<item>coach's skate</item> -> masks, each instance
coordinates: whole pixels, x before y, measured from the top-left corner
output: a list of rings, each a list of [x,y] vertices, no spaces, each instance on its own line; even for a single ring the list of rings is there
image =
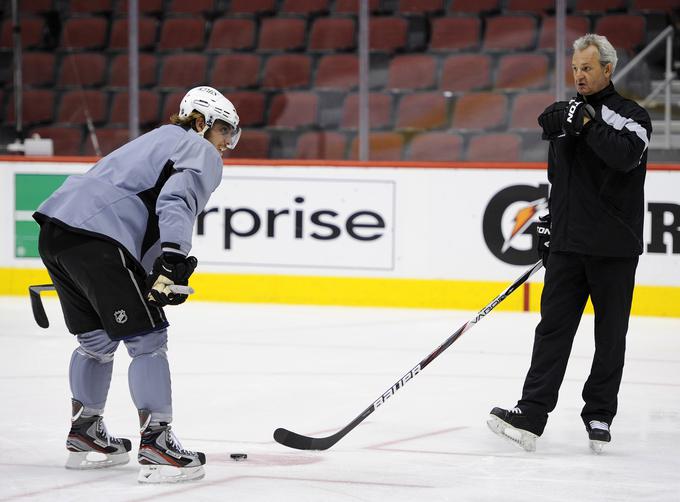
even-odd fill
[[[147,410],[139,410],[140,426],[142,437],[138,457],[141,467],[138,479],[139,483],[170,483],[202,479],[204,475],[205,453],[190,451],[183,448],[173,433],[169,424],[162,422],[158,425],[150,425],[151,413]]]
[[[523,414],[522,410],[516,407],[510,410],[494,407],[491,412],[487,424],[492,431],[498,435],[527,451],[535,451],[536,447],[536,439],[540,436],[540,432],[536,426],[526,414]]]
[[[585,426],[588,433],[590,445],[590,449],[597,454],[601,453],[605,444],[609,443],[611,440],[611,436],[608,423],[596,420],[592,420]]]
[[[66,442],[66,446],[70,453],[66,465],[67,469],[94,469],[126,464],[129,460],[128,452],[132,449],[130,440],[112,436],[107,432],[102,416],[82,416],[84,405],[77,400],[72,399],[72,425]]]

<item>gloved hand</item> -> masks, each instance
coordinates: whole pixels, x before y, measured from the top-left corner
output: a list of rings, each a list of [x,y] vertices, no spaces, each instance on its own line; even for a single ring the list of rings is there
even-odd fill
[[[565,111],[568,105],[568,101],[557,101],[546,108],[542,114],[538,118],[538,124],[543,128],[542,139],[545,140],[552,140],[563,134],[563,126]]]
[[[565,113],[563,126],[566,133],[572,136],[577,136],[581,134],[583,130],[585,118],[592,119],[595,117],[596,113],[592,106],[579,98],[572,98],[569,102]]]
[[[147,301],[153,305],[160,307],[168,305],[178,305],[184,302],[188,298],[188,294],[183,294],[173,293],[169,287],[173,285],[187,285],[189,278],[195,269],[198,263],[196,258],[192,256],[187,257],[177,253],[166,252],[160,255],[154,263],[152,271],[147,280],[147,285],[149,289],[147,296]]]
[[[549,246],[550,242],[550,235],[551,219],[550,214],[547,214],[539,218],[536,230],[538,238],[537,241],[537,252],[543,263],[543,267],[547,269],[547,266],[550,250]]]

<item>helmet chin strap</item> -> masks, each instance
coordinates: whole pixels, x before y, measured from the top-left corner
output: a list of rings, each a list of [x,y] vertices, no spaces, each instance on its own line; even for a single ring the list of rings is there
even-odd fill
[[[209,126],[207,125],[205,125],[203,129],[201,131],[197,131],[197,134],[202,137],[204,137],[205,132],[209,129]]]

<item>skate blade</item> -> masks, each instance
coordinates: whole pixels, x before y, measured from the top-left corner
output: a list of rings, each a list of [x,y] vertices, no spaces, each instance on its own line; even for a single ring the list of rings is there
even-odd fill
[[[166,465],[142,465],[138,477],[138,483],[175,483],[188,481],[199,480],[203,478],[205,474],[203,466],[189,467],[182,468]]]
[[[538,436],[530,432],[518,429],[507,423],[494,415],[490,415],[487,425],[494,433],[526,451],[531,452],[535,451],[536,447],[536,440]]]
[[[65,465],[67,469],[81,470],[98,469],[127,464],[129,461],[129,456],[127,452],[113,455],[96,452],[69,452],[69,456]]]
[[[590,440],[589,442],[590,448],[594,453],[600,455],[603,451],[603,449],[607,442],[594,440]]]

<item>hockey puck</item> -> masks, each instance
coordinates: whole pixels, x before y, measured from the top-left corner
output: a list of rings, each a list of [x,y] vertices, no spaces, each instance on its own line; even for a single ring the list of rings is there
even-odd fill
[[[243,453],[233,453],[229,456],[235,461],[239,461],[247,459],[247,454]]]

